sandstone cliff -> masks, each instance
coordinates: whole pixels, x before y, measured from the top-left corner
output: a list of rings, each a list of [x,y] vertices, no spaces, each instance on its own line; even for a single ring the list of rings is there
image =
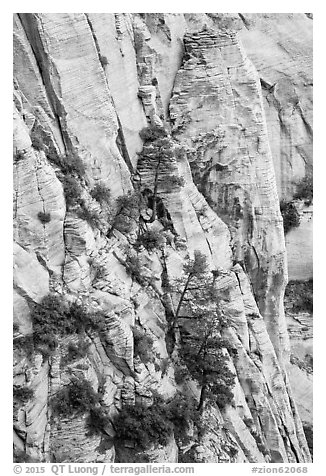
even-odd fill
[[[311,19],[303,15],[145,14],[18,14],[14,16],[14,329],[14,388],[31,390],[28,398],[15,401],[14,434],[15,450],[39,461],[105,462],[163,461],[226,462],[310,462],[310,455],[287,373],[290,350],[283,305],[287,273],[285,245],[278,195],[293,193],[292,178],[304,176],[304,163],[311,161]],[[198,384],[189,376],[183,384],[177,383],[177,367],[181,365],[180,334],[193,314],[194,301],[182,307],[181,320],[171,328],[171,320],[180,298],[183,265],[199,249],[209,261],[205,279],[212,279],[219,310],[229,323],[222,333],[232,351],[225,347],[224,356],[235,377],[234,399],[223,408],[209,403],[201,414],[201,432],[189,425],[186,444],[172,434],[168,442],[138,451],[131,445],[115,439],[114,419],[125,405],[137,402],[149,407],[156,393],[168,402],[178,391],[199,398]],[[80,335],[64,332],[51,352],[41,352],[35,343],[35,319],[32,311],[48,294],[58,296],[66,305],[76,302],[104,318],[100,330],[82,333],[85,352],[70,360],[66,350],[81,347]],[[88,382],[106,409],[108,425],[99,432],[87,432],[87,412],[58,419],[51,405],[54,397],[76,379]],[[140,131],[148,125],[165,129],[168,153],[158,169],[152,145],[141,138]],[[139,223],[146,223],[146,230],[157,231],[162,238],[158,249],[139,246]],[[151,358],[143,358],[136,350],[135,326],[153,347]],[[137,193],[152,198],[147,209],[137,210]],[[97,185],[110,189],[110,200],[104,201],[95,192]]]

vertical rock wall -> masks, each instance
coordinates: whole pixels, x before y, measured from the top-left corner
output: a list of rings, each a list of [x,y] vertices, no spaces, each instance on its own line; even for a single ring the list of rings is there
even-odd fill
[[[223,296],[223,311],[231,322],[227,338],[238,351],[238,358],[227,355],[236,377],[234,404],[221,411],[215,407],[208,409],[206,431],[192,445],[193,460],[200,462],[306,462],[310,457],[285,370],[288,342],[282,303],[286,276],[284,239],[268,132],[259,77],[235,30],[241,22],[233,16],[194,14],[22,14],[14,16],[14,115],[15,321],[18,326],[13,339],[32,334],[30,306],[52,291],[68,301],[82,300],[89,309],[102,311],[106,324],[98,335],[87,335],[89,349],[87,355],[66,366],[62,364],[69,341],[75,342],[74,336],[61,340],[55,353],[48,356],[33,351],[31,356],[15,346],[14,385],[30,387],[35,392],[30,401],[16,408],[14,426],[16,447],[40,461],[127,461],[138,456],[129,448],[114,443],[114,427],[110,424],[101,436],[87,436],[85,416],[75,419],[71,431],[71,422],[51,418],[50,398],[73,378],[84,378],[99,392],[113,419],[123,404],[135,402],[150,404],[154,389],[165,398],[172,398],[178,388],[174,376],[174,361],[167,351],[167,302],[171,306],[182,289],[166,292],[166,281],[179,277],[186,258],[199,249],[207,256],[210,270],[216,273],[216,292]],[[172,132],[171,142],[175,153],[160,177],[158,194],[173,224],[173,234],[165,234],[159,219],[151,225],[166,237],[163,251],[137,250],[140,280],[128,270],[126,263],[129,254],[136,254],[134,233],[122,233],[109,224],[105,207],[90,195],[96,183],[110,187],[112,214],[118,209],[116,198],[139,186],[141,190],[154,187],[155,169],[153,161],[137,158],[143,146],[138,132],[147,124],[162,125]],[[92,226],[72,208],[67,211],[62,177],[57,164],[59,156],[68,161],[72,155],[79,157],[86,168],[80,183],[84,203],[100,215],[101,226]],[[134,354],[134,341],[131,328],[135,324],[153,339],[153,361],[145,363]],[[177,461],[178,452],[173,437],[166,447],[153,448],[142,457],[153,461]],[[185,186],[167,187],[172,176],[183,177]],[[50,213],[50,222],[41,223],[38,212]],[[193,381],[190,388],[199,393]],[[185,153],[176,153],[183,146]]]

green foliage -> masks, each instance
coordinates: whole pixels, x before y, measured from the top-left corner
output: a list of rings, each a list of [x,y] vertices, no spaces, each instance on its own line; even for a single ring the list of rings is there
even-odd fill
[[[136,280],[139,284],[144,285],[146,284],[146,279],[141,274],[141,267],[142,265],[140,260],[137,256],[127,255],[125,263],[126,270],[133,280]]]
[[[195,250],[194,253],[194,258],[193,260],[189,260],[183,267],[184,271],[186,275],[190,275],[194,277],[199,277],[205,274],[207,271],[208,264],[206,255],[204,254],[199,250]]]
[[[174,432],[177,438],[181,438],[189,426],[189,422],[198,420],[198,413],[196,409],[196,401],[191,397],[178,393],[171,402],[166,402],[160,397],[156,395],[152,406],[148,407],[143,406],[137,403],[133,406],[124,406],[114,421],[114,425],[117,439],[132,442],[137,449],[143,450],[147,449],[154,444],[166,445]]]
[[[51,215],[50,213],[40,212],[39,211],[38,215],[37,215],[42,224],[45,224],[50,222],[51,220]]]
[[[299,199],[304,200],[306,205],[310,205],[312,203],[313,197],[313,174],[309,172],[297,185],[296,193],[294,195],[294,199]]]
[[[100,228],[101,224],[100,217],[97,211],[88,209],[83,201],[82,201],[80,205],[80,207],[77,211],[77,216],[81,219],[85,221],[90,225],[92,229]]]
[[[31,142],[34,149],[40,151],[44,151],[45,147],[42,139],[38,133],[34,131],[33,134]]]
[[[288,202],[284,200],[283,199],[280,203],[280,209],[283,219],[283,223],[284,233],[286,234],[292,229],[299,226],[300,224],[300,216],[295,206],[292,202]]]
[[[13,458],[13,462],[16,463],[38,463],[40,462],[30,456],[24,451],[20,450],[19,449],[14,447]]]
[[[88,435],[91,436],[103,433],[108,425],[110,425],[110,419],[107,410],[100,406],[101,407],[94,407],[90,409],[88,417],[86,421],[86,424],[88,428]]]
[[[114,426],[117,439],[131,442],[136,448],[144,450],[155,444],[166,445],[172,435],[173,429],[173,424],[167,417],[167,411],[165,405],[155,403],[149,407],[145,407],[140,404],[125,406],[114,420]]]
[[[33,336],[35,347],[52,350],[56,348],[58,344],[58,337],[80,334],[86,331],[92,331],[99,332],[103,330],[105,326],[105,317],[103,313],[99,312],[89,313],[84,305],[74,302],[69,306],[63,301],[61,297],[53,294],[50,294],[42,300],[40,304],[34,304],[31,309],[31,314],[33,325]]]
[[[69,384],[59,390],[53,398],[49,401],[54,415],[56,416],[65,418],[84,414],[97,405],[99,401],[98,395],[94,391],[91,385],[87,380],[74,378]]]
[[[69,343],[67,349],[66,355],[61,358],[61,366],[63,367],[85,357],[86,357],[90,344],[83,339],[81,337],[76,344],[72,342]]]
[[[20,150],[16,149],[16,151],[14,155],[14,161],[18,162],[24,159],[25,157],[25,152],[27,151],[23,150]]]
[[[303,426],[303,428],[307,442],[311,456],[312,458],[313,456],[313,428],[310,424],[306,423],[304,423]]]
[[[217,404],[221,410],[233,401],[233,395],[232,388],[235,382],[235,376],[230,370],[228,364],[229,358],[225,351],[230,350],[230,345],[227,340],[220,336],[223,321],[221,317],[218,313],[215,315],[210,311],[193,320],[191,327],[191,334],[182,333],[182,338],[181,355],[186,366],[190,374],[199,384],[201,388],[201,393],[199,409],[203,408],[205,401],[209,400]]]
[[[13,389],[13,396],[15,400],[22,404],[26,404],[29,400],[33,398],[34,394],[34,392],[31,388],[27,387],[22,387],[14,386]]]
[[[168,184],[171,189],[173,189],[177,187],[183,187],[185,184],[185,179],[182,177],[172,176],[168,178]]]
[[[287,286],[285,292],[285,302],[286,308],[295,313],[302,312],[308,312],[312,314],[313,310],[313,280],[312,279],[305,281],[290,281]]]
[[[83,178],[85,174],[86,170],[84,163],[82,161],[76,153],[69,153],[64,157],[66,158],[61,159],[61,169],[65,174],[69,173],[72,174],[76,174],[79,178]]]
[[[103,67],[107,66],[109,63],[109,62],[106,56],[102,55],[100,55],[99,58],[100,62],[102,66]]]
[[[103,184],[99,183],[91,190],[90,194],[94,199],[100,203],[105,203],[109,204],[111,199],[111,192],[109,188]]]
[[[134,355],[139,357],[142,362],[146,364],[146,363],[153,362],[154,358],[153,340],[151,336],[147,335],[143,330],[138,327],[132,327],[134,342]]]
[[[144,142],[149,141],[155,141],[156,139],[163,138],[168,136],[168,134],[164,127],[158,126],[149,126],[151,127],[146,127],[141,130],[139,134],[141,138]]]
[[[177,366],[176,368],[175,366],[174,375],[175,381],[177,385],[183,384],[186,380],[189,374],[188,373],[187,368],[181,366]]]
[[[140,213],[140,209],[142,204],[142,197],[140,193],[136,192],[133,193],[129,192],[128,194],[118,197],[117,202],[118,211],[114,220],[113,227],[120,231],[122,233],[129,233],[133,228],[134,224],[138,221]]]
[[[28,358],[32,356],[34,349],[33,336],[31,335],[28,335],[24,336],[14,337],[13,344],[14,350],[21,351],[25,353]]]
[[[177,393],[177,394],[171,402],[167,404],[167,417],[174,425],[174,432],[177,437],[181,437],[183,433],[187,430],[190,421],[197,421],[199,416],[196,407],[196,400],[192,397],[190,397],[181,393]]]
[[[94,260],[90,258],[88,261],[89,264],[93,274],[93,281],[97,281],[105,278],[106,274],[107,274],[106,267],[100,264],[101,263],[96,263],[95,260]]]
[[[63,182],[64,192],[66,203],[68,209],[75,206],[80,204],[82,199],[81,197],[82,195],[82,189],[80,184],[78,180],[73,176],[69,174],[68,174],[63,177],[62,182]]]
[[[157,230],[148,230],[138,236],[137,240],[135,244],[136,248],[140,248],[138,247],[143,246],[149,251],[153,251],[158,249],[162,249],[165,243],[164,236],[163,238],[162,232],[161,232]]]

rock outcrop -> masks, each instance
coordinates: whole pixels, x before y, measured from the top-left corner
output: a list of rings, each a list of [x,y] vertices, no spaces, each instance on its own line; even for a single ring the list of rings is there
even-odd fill
[[[301,25],[308,39],[312,20],[297,14],[282,20],[278,37],[274,14],[241,16],[218,14],[14,14],[14,220],[15,257],[14,268],[14,385],[26,398],[15,401],[14,424],[16,450],[39,461],[78,462],[310,462],[310,455],[291,386],[288,376],[290,349],[283,304],[287,273],[285,243],[276,185],[284,196],[293,192],[291,178],[303,176],[303,167],[281,176],[280,170],[289,170],[288,162],[310,161],[311,126],[310,69],[304,58],[310,58],[308,45],[301,57]],[[223,354],[235,378],[233,398],[225,407],[207,403],[197,423],[190,421],[184,435],[171,434],[164,444],[156,444],[142,451],[131,442],[117,439],[116,419],[123,409],[135,404],[150,407],[157,395],[166,402],[172,402],[178,392],[200,398],[199,384],[189,375],[184,383],[177,382],[177,368],[183,365],[180,348],[180,336],[195,313],[196,302],[190,297],[179,322],[171,325],[183,288],[184,264],[194,257],[197,249],[208,259],[205,279],[212,279],[219,312],[228,323],[222,333],[228,344]],[[94,321],[71,334],[64,328],[50,353],[37,346],[33,314],[49,293],[60,298],[66,311],[73,304],[87,311]],[[87,382],[98,409],[105,409],[105,423],[90,431],[88,410],[60,419],[53,411],[53,400],[76,379]],[[164,131],[166,154],[158,163],[153,142],[143,140],[139,133],[146,125]],[[271,62],[271,56],[253,46],[258,36],[280,53],[280,72]],[[267,112],[267,86],[273,88],[273,101]],[[157,238],[155,247],[145,241],[146,232]]]

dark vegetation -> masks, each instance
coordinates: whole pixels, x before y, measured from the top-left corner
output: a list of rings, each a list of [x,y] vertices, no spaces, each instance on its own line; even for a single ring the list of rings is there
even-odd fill
[[[102,55],[100,55],[99,58],[100,62],[102,66],[103,67],[107,66],[109,63],[109,62],[106,56]]]
[[[284,200],[283,199],[280,203],[280,210],[282,215],[284,232],[286,234],[292,229],[299,226],[300,224],[300,216],[295,206],[292,201],[288,202]]]
[[[50,222],[51,220],[51,215],[50,213],[40,212],[38,213],[38,217],[42,224],[45,224]]]
[[[313,177],[312,172],[309,172],[301,181],[296,184],[296,191],[291,201],[282,200],[280,203],[280,208],[283,219],[284,232],[286,234],[292,229],[300,225],[300,216],[298,212],[294,203],[294,200],[299,200],[303,200],[306,206],[312,205],[313,197]]]
[[[22,404],[26,404],[29,400],[33,398],[34,394],[34,392],[31,388],[27,387],[22,387],[14,386],[13,389],[13,394],[14,400],[15,400]]]
[[[158,213],[158,207],[159,199],[158,192],[159,180],[162,174],[163,168],[165,173],[164,180],[164,186],[172,191],[177,187],[181,187],[185,184],[183,177],[174,176],[175,171],[171,166],[171,161],[175,156],[175,149],[173,141],[169,137],[167,130],[163,127],[155,126],[145,127],[140,133],[140,136],[144,142],[144,147],[141,153],[139,154],[140,160],[148,160],[155,168],[154,182],[151,192],[148,196],[148,204],[152,211],[151,217],[146,222],[151,223],[156,220]]]
[[[176,311],[174,316],[173,323],[175,328],[181,309],[182,305],[186,297],[187,292],[190,285],[194,279],[203,277],[207,270],[207,266],[208,266],[206,257],[203,253],[198,250],[195,250],[194,255],[194,259],[187,262],[183,267],[184,272],[186,277],[184,282],[178,283],[183,285],[183,287]]]
[[[155,397],[153,405],[147,407],[138,403],[123,407],[121,411],[114,421],[114,426],[116,433],[116,439],[132,443],[136,449],[144,450],[154,445],[166,445],[174,432],[177,436],[183,433],[191,420],[196,420],[197,414],[194,401],[182,395],[178,395],[170,402],[166,403],[159,397]]]
[[[313,280],[311,279],[306,281],[290,281],[287,286],[285,292],[285,308],[295,313],[298,312],[306,312],[313,313]]]
[[[141,194],[137,192],[134,192],[118,197],[117,202],[117,213],[112,226],[122,233],[129,233],[135,226],[138,222],[141,208],[142,204],[142,198]]]
[[[76,416],[84,414],[87,412],[99,402],[98,396],[94,391],[89,382],[83,379],[79,379],[75,378],[67,385],[59,390],[51,400],[51,407],[54,415],[59,417],[66,418],[72,416]]]
[[[145,333],[141,328],[137,327],[132,327],[134,342],[134,355],[139,357],[142,362],[146,364],[154,361],[154,356],[153,341],[152,337]]]
[[[91,210],[87,208],[84,201],[81,201],[80,206],[80,207],[77,211],[77,216],[81,219],[87,222],[91,227],[93,229],[99,228],[101,226],[101,222],[100,217],[97,211],[95,210]]]
[[[183,267],[185,276],[173,284],[183,287],[172,321],[172,328],[175,329],[178,325],[178,321],[183,318],[180,330],[181,336],[180,354],[185,367],[180,366],[176,371],[175,376],[177,383],[183,383],[189,376],[197,381],[201,389],[198,411],[202,411],[207,401],[215,403],[222,409],[233,402],[233,395],[232,388],[235,382],[235,376],[228,367],[229,357],[228,352],[237,353],[222,336],[223,330],[229,325],[220,308],[220,301],[214,289],[214,277],[208,271],[208,263],[205,255],[197,249],[194,254],[194,259],[187,262]]]
[[[208,316],[202,316],[201,320],[197,320],[192,324],[193,332],[191,336],[183,336],[183,340],[181,350],[181,355],[190,375],[199,383],[201,389],[200,400],[198,406],[199,411],[203,410],[206,401],[210,401],[217,404],[220,409],[224,409],[226,405],[231,404],[233,400],[233,395],[232,388],[235,382],[235,377],[229,368],[228,364],[229,358],[225,351],[231,349],[228,343],[224,338],[216,336],[216,327],[218,324],[215,320]]]
[[[79,339],[77,343],[70,342],[67,347],[67,349],[66,353],[61,359],[61,367],[63,367],[85,357],[86,357],[90,344],[83,339],[84,338],[79,337]]]
[[[165,241],[161,231],[155,230],[146,230],[141,234],[139,235],[135,244],[135,247],[138,248],[143,245],[148,251],[155,251],[153,250],[161,249],[164,245]]]
[[[31,305],[31,314],[33,325],[33,339],[35,347],[39,350],[44,350],[53,351],[58,345],[58,338],[73,335],[80,334],[86,331],[100,332],[104,328],[105,320],[103,313],[99,312],[88,312],[85,306],[75,302],[69,305],[58,295],[50,294],[42,300],[40,304],[36,304]]]
[[[304,201],[306,205],[310,205],[312,203],[313,197],[313,176],[312,172],[309,172],[297,185],[296,193],[294,195],[294,199],[299,199],[304,200]]]
[[[303,425],[303,429],[305,434],[309,450],[312,458],[313,458],[313,430],[312,426],[307,423],[304,423]]]
[[[90,194],[94,199],[100,203],[105,203],[110,204],[111,198],[111,193],[110,189],[103,184],[99,183],[91,190]]]
[[[141,274],[141,262],[139,258],[130,254],[129,253],[126,257],[125,265],[127,273],[131,276],[132,279],[137,281],[140,285],[145,285],[147,281],[145,277]]]

